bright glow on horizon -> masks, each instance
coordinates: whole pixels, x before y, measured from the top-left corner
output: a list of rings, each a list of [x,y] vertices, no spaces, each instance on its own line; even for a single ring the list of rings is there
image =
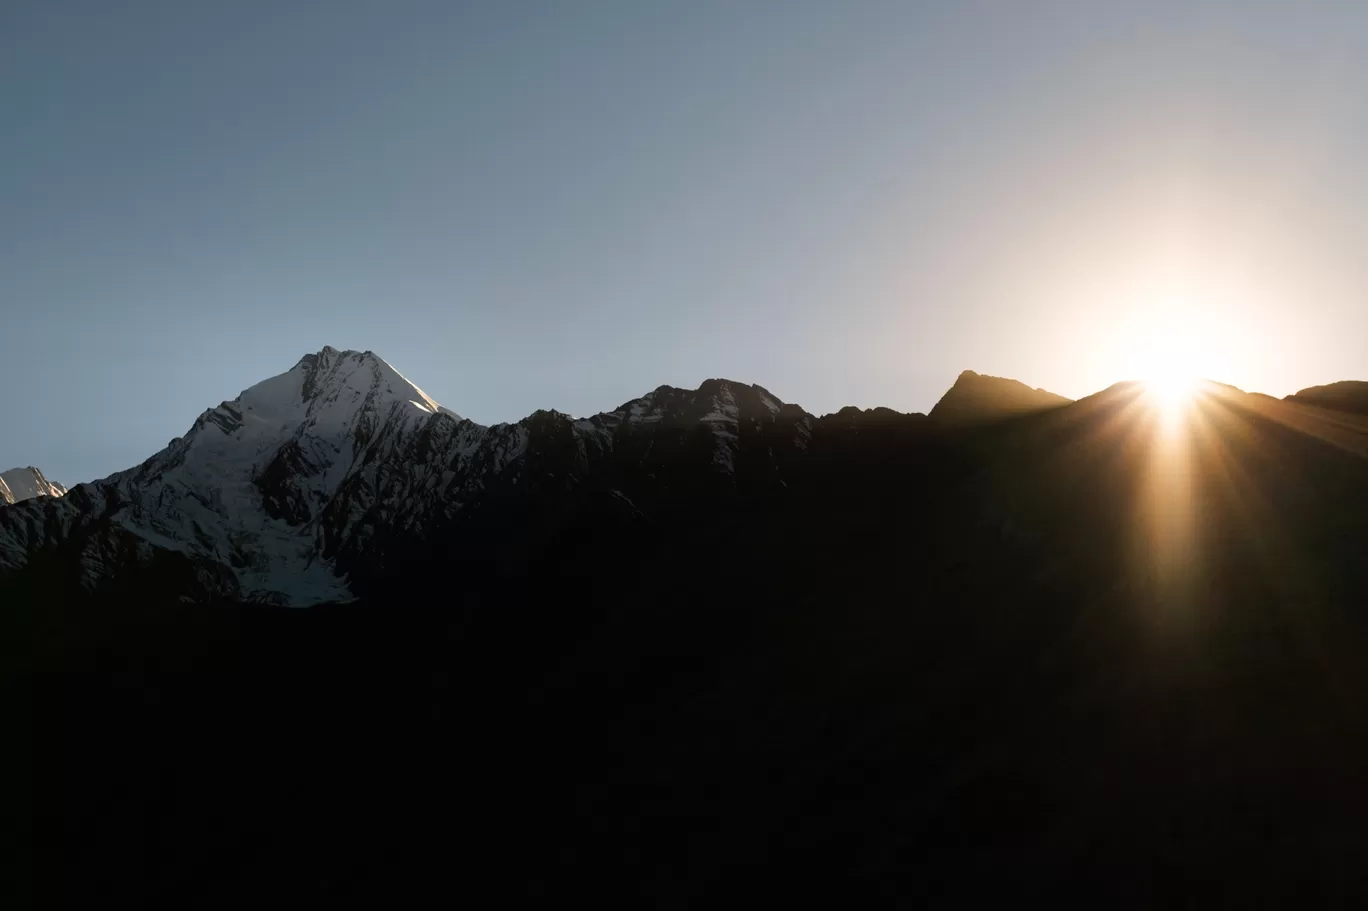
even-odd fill
[[[1191,405],[1197,381],[1194,376],[1178,373],[1160,374],[1145,379],[1146,393],[1153,406],[1157,409],[1164,424],[1171,425],[1185,413]]]
[[[1135,328],[1127,360],[1133,377],[1145,383],[1147,397],[1165,423],[1170,425],[1187,411],[1200,377],[1211,375],[1217,346],[1217,334],[1199,300],[1193,296],[1172,294],[1154,301],[1148,309],[1143,323]]]
[[[330,344],[375,352],[455,412],[486,425],[518,420],[543,407],[592,415],[666,384],[691,389],[710,376],[746,379],[817,415],[851,405],[928,412],[966,368],[1080,399],[1147,374],[1152,323],[1174,306],[1200,349],[1192,374],[1277,397],[1336,380],[1366,379],[1368,130],[1359,87],[1368,79],[1368,3],[1188,3],[1008,4],[847,3],[732,4],[549,4],[533,23],[513,4],[431,4],[402,16],[379,4],[329,3],[324,32],[312,4],[273,4],[269,30],[221,5],[221,15],[202,15],[185,4],[92,4],[76,30],[61,3],[33,3],[4,20],[5,64],[22,77],[0,81],[10,153],[0,174],[0,300],[7,301],[6,339],[61,339],[61,344],[9,344],[0,358],[0,388],[8,389],[0,466],[35,465],[66,484],[103,477],[142,462],[205,410]]]

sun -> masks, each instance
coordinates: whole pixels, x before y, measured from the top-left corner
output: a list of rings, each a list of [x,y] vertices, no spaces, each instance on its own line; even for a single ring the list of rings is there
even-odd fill
[[[1131,358],[1137,376],[1144,384],[1147,398],[1163,419],[1170,423],[1180,417],[1188,410],[1196,390],[1201,370],[1202,346],[1193,328],[1177,314],[1171,314],[1170,318],[1159,321],[1134,343]]]
[[[1190,407],[1196,386],[1196,377],[1185,372],[1160,370],[1144,378],[1146,393],[1151,402],[1163,418],[1170,421],[1179,418]]]

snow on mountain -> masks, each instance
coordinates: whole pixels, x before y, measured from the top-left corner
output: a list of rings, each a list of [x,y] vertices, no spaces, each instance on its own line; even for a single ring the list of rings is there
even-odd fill
[[[252,386],[235,399],[203,413],[188,433],[138,468],[110,478],[129,503],[115,515],[115,522],[152,544],[233,566],[242,596],[249,600],[310,602],[348,598],[347,586],[317,554],[321,536],[316,519],[347,478],[378,452],[402,447],[433,415],[450,414],[376,355],[328,348],[303,358],[292,370]]]
[[[314,520],[347,477],[376,450],[401,446],[433,416],[456,418],[374,354],[328,348],[303,358],[290,371],[252,386],[237,397],[203,413],[188,431],[140,466],[79,488],[83,497],[70,503],[76,515],[56,514],[51,521],[61,533],[81,526],[91,511],[101,513],[116,529],[129,533],[145,555],[156,549],[181,553],[200,563],[232,568],[230,594],[250,600],[306,603],[348,597],[347,585],[316,555],[320,533]],[[0,565],[24,562],[33,542],[14,529],[0,527]]]
[[[751,421],[773,420],[780,412],[784,404],[762,387],[721,379],[708,379],[696,391],[663,386],[643,397],[624,404],[615,412],[600,415],[598,419],[621,420],[631,424],[654,425],[668,417],[677,423],[702,425],[710,430],[713,442],[712,463],[716,470],[727,475],[733,474],[740,437],[740,421],[744,404]],[[800,421],[795,428],[795,445],[804,449],[811,430],[810,421]]]
[[[11,503],[41,496],[61,497],[67,493],[66,488],[47,479],[39,469],[30,466],[23,468],[15,468],[0,473],[0,501]]]
[[[484,427],[447,410],[372,352],[341,351],[328,347],[202,414],[188,431],[138,467],[74,489],[68,497],[0,509],[0,569],[17,569],[65,542],[79,548],[79,580],[93,589],[170,553],[189,563],[197,595],[299,605],[352,598],[354,573],[377,578],[391,562],[388,547],[403,551],[432,529],[446,527],[468,504],[496,488],[524,493],[547,478],[566,484],[617,457],[639,466],[649,459],[682,458],[719,481],[731,484],[742,436],[773,432],[782,413],[785,439],[766,438],[771,460],[775,442],[802,451],[811,435],[811,417],[755,386],[710,379],[695,391],[664,386],[611,412],[577,420],[555,412],[539,412],[517,423]]]

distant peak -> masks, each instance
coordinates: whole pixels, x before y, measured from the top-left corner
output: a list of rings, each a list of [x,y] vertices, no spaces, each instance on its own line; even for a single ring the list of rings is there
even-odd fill
[[[42,471],[32,465],[0,472],[0,484],[4,489],[4,493],[0,493],[0,502],[15,502],[41,496],[61,497],[67,493],[67,488],[46,478]],[[8,501],[3,495],[8,493]]]
[[[1349,413],[1368,414],[1368,382],[1350,380],[1305,388],[1292,395],[1286,396],[1285,401],[1325,408]]]
[[[638,398],[628,401],[610,413],[627,415],[629,421],[650,423],[661,420],[667,412],[678,415],[699,414],[706,420],[712,416],[734,421],[742,408],[754,408],[757,414],[775,415],[788,406],[780,399],[762,386],[718,377],[704,379],[696,388],[677,387],[665,384]]]
[[[954,384],[933,408],[929,415],[945,422],[964,423],[984,422],[1060,406],[1070,403],[1070,399],[1040,388],[1034,388],[1017,380],[981,374],[971,370],[964,370],[959,375]]]

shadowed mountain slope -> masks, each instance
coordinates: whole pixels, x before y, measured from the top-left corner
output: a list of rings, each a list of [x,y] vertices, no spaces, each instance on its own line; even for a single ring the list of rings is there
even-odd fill
[[[1034,389],[1016,380],[982,375],[966,369],[957,379],[955,383],[936,404],[930,413],[931,417],[945,423],[960,424],[982,423],[1067,405],[1071,400],[1042,389]]]
[[[1330,384],[1306,388],[1286,397],[1287,401],[1335,410],[1368,415],[1368,382],[1360,381],[1343,381]]]

